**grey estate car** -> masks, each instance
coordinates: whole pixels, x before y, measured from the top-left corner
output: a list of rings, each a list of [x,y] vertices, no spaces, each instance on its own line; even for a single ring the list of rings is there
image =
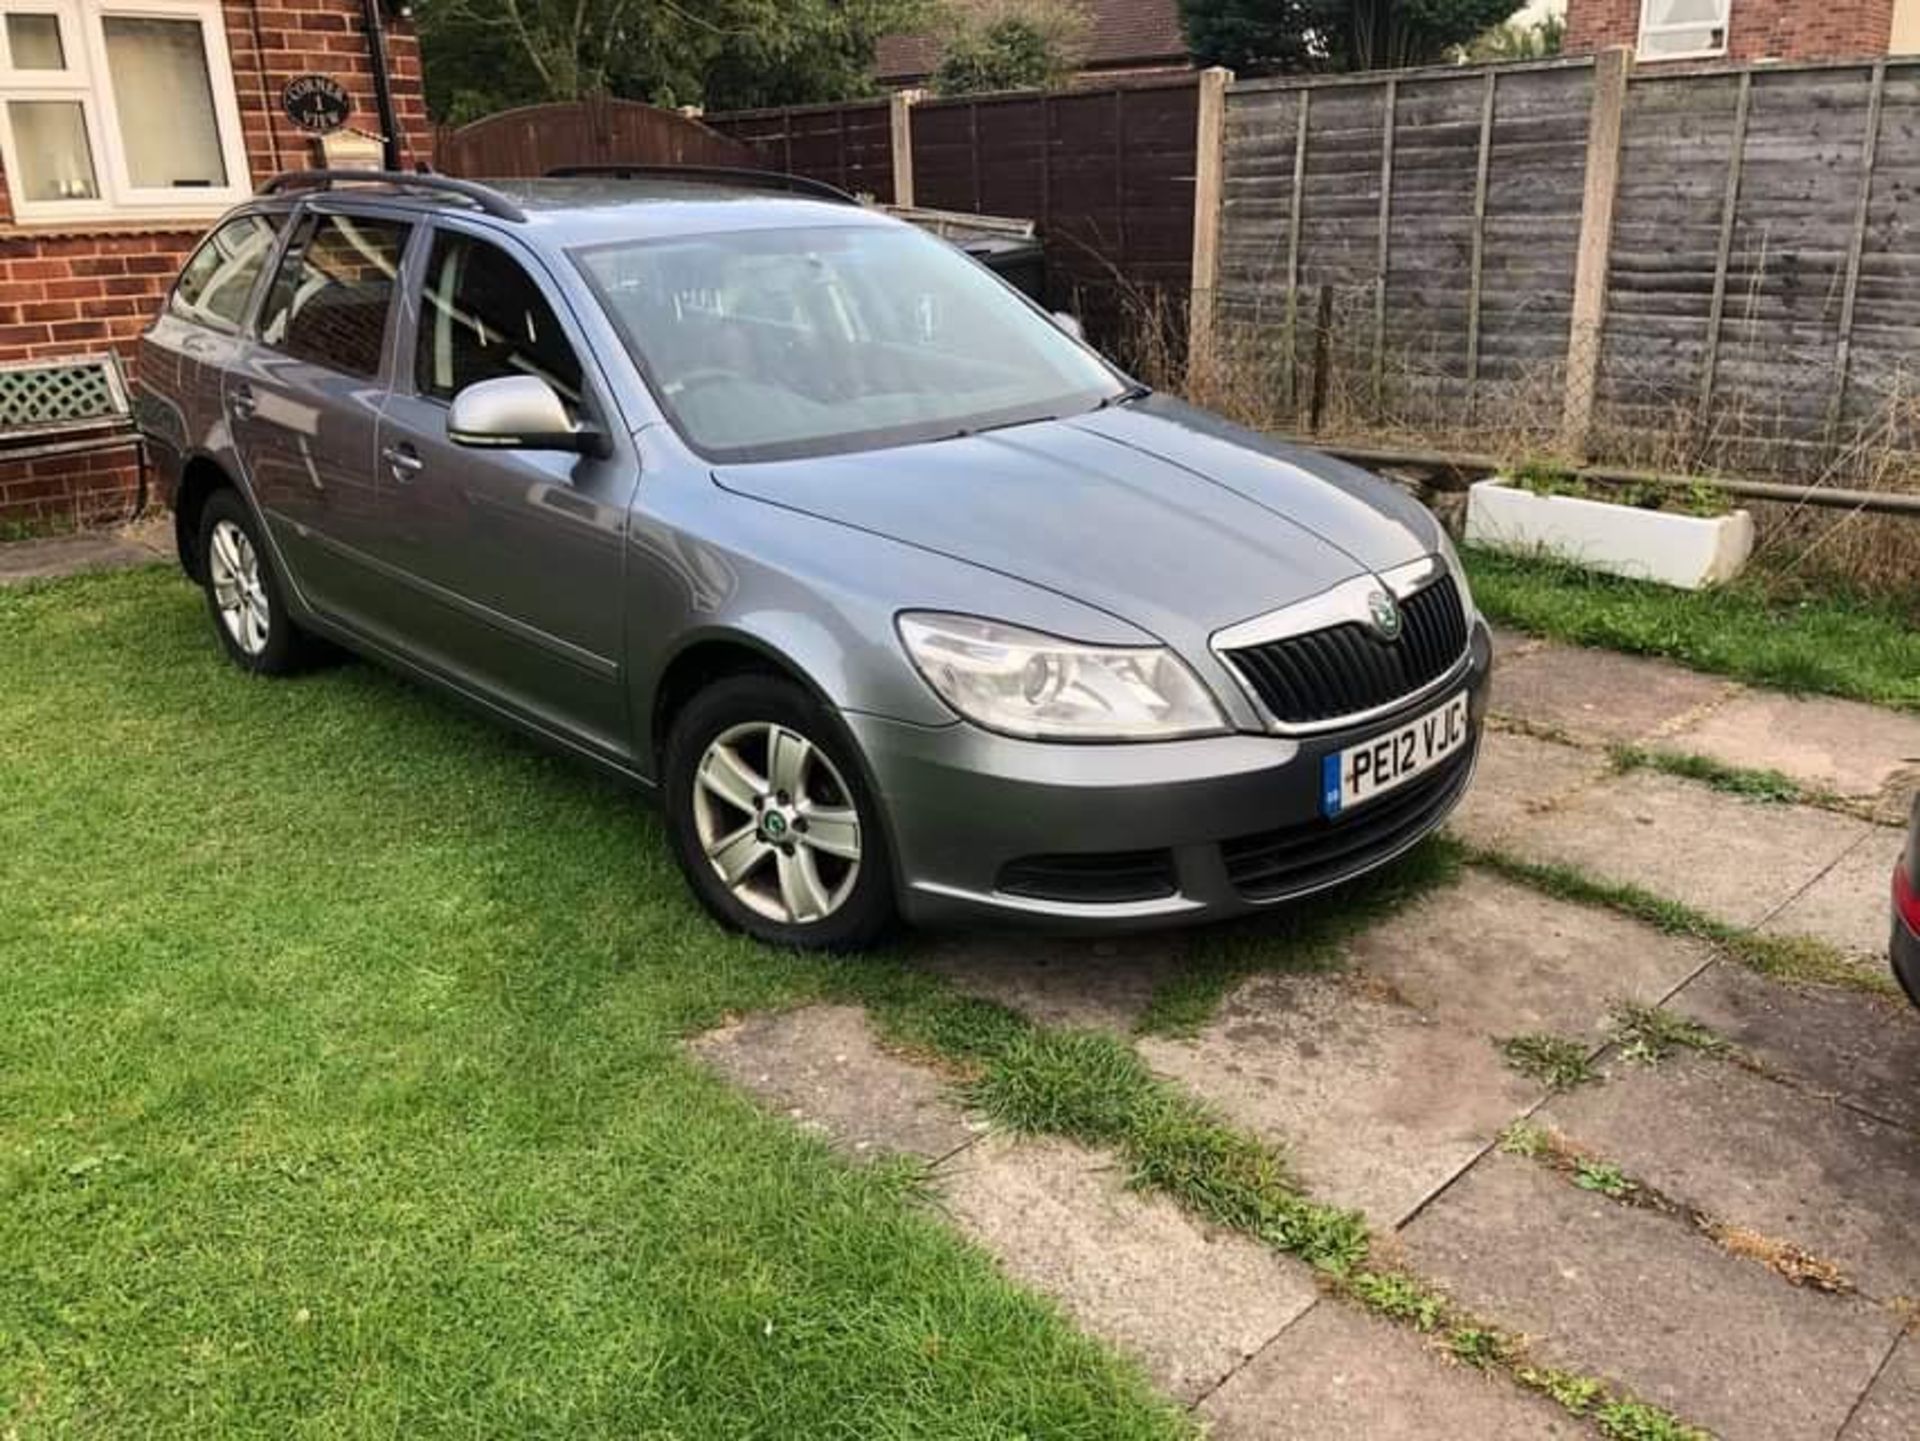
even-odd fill
[[[1446,536],[1425,509],[1361,470],[1266,439],[1135,384],[982,266],[906,222],[782,178],[685,173],[476,185],[429,176],[279,176],[209,233],[141,342],[137,408],[158,483],[174,507],[184,569],[205,588],[215,634],[239,667],[279,675],[328,640],[427,680],[659,797],[676,856],[699,898],[725,923],[777,944],[849,948],[872,942],[892,921],[1001,918],[1093,928],[1218,918],[1306,895],[1385,863],[1439,825],[1471,782],[1491,661],[1490,641]]]

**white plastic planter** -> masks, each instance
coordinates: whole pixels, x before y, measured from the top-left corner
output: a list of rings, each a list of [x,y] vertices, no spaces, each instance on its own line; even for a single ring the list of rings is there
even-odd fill
[[[1717,517],[1695,517],[1569,496],[1540,496],[1495,477],[1471,486],[1465,535],[1470,543],[1498,550],[1547,555],[1595,570],[1692,590],[1733,579],[1743,569],[1752,551],[1755,531],[1750,513],[1741,509]]]

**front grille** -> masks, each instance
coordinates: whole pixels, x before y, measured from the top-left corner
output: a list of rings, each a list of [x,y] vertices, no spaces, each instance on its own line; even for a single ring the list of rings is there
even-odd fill
[[[1250,900],[1270,900],[1311,890],[1363,872],[1439,823],[1463,792],[1474,765],[1471,748],[1402,788],[1333,820],[1322,818],[1224,843],[1220,849],[1231,882]]]
[[[1160,899],[1177,893],[1172,854],[1166,850],[1132,852],[1030,856],[1009,863],[1001,869],[996,888],[1003,893],[1048,901],[1090,904],[1107,904]]]
[[[1401,601],[1403,624],[1398,640],[1385,641],[1368,625],[1352,622],[1227,652],[1227,657],[1256,692],[1272,716],[1282,724],[1309,724],[1357,715],[1391,705],[1437,681],[1459,661],[1468,643],[1467,619],[1458,586],[1451,573]]]

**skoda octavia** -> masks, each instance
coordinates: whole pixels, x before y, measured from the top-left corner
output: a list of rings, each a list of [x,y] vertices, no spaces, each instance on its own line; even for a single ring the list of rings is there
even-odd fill
[[[1471,781],[1492,652],[1455,555],[1434,518],[1391,486],[1347,465],[1276,443],[1133,383],[1042,310],[944,241],[829,191],[780,178],[686,173],[505,183],[315,174],[280,177],[217,225],[185,266],[138,356],[138,414],[190,576],[204,587],[214,634],[236,666],[277,676],[329,641],[396,667],[656,795],[687,881],[720,921],[776,944],[846,948],[873,942],[896,917],[1122,927],[1223,917],[1304,896],[1385,863],[1439,825]]]

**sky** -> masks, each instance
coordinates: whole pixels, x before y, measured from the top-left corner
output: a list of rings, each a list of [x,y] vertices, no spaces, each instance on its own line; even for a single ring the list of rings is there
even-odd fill
[[[1529,0],[1529,4],[1514,18],[1521,23],[1531,23],[1539,20],[1550,14],[1557,14],[1564,17],[1567,0]]]

